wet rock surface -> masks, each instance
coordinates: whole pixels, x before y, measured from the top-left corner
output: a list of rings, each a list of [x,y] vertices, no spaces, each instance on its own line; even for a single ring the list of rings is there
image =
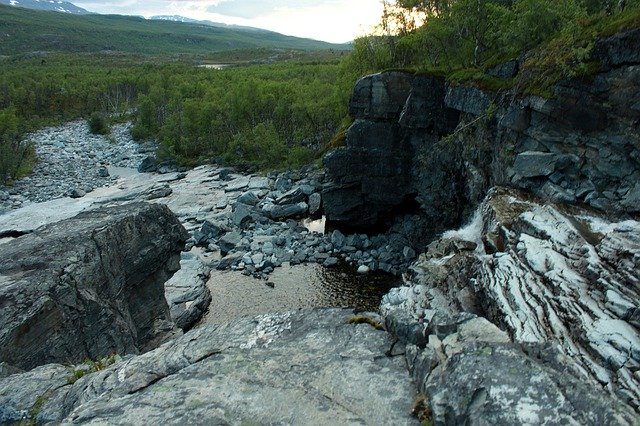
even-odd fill
[[[385,356],[392,342],[388,334],[365,323],[353,323],[354,313],[349,310],[330,309],[304,311],[244,318],[221,326],[207,326],[192,331],[151,352],[119,361],[102,371],[87,375],[72,384],[64,383],[64,367],[53,366],[0,380],[0,405],[5,419],[14,421],[32,418],[39,423],[48,421],[65,424],[101,423],[120,424],[159,422],[167,424],[258,422],[268,424],[419,424],[409,415],[416,392],[408,377],[403,358]],[[18,388],[25,382],[32,384],[29,397],[19,398]],[[368,317],[374,323],[381,320],[374,314],[358,314],[359,318]],[[37,412],[31,411],[36,399],[43,394]]]
[[[164,282],[178,269],[179,254],[188,235],[173,214],[164,206],[136,203],[121,206],[92,210],[63,221],[49,225],[34,232],[0,245],[0,360],[24,369],[52,362],[78,362],[86,358],[95,358],[112,353],[137,353],[171,336],[174,330],[164,296]]]
[[[459,406],[455,394],[435,389],[451,379],[470,396],[484,386],[484,394],[474,408],[483,412],[495,404],[500,388],[510,388],[507,372],[482,373],[483,380],[475,380],[470,388],[465,378],[480,350],[486,350],[490,360],[494,355],[509,366],[511,357],[516,364],[547,347],[554,355],[556,372],[548,371],[544,374],[555,382],[548,387],[579,389],[580,401],[590,401],[566,407],[561,397],[546,404],[535,402],[534,423],[559,413],[555,409],[566,410],[562,416],[569,418],[573,415],[587,423],[596,424],[603,420],[596,413],[608,413],[606,406],[615,400],[616,413],[610,413],[615,424],[629,422],[640,401],[637,367],[640,359],[640,334],[636,318],[640,288],[638,275],[640,255],[640,223],[632,220],[615,222],[576,207],[552,206],[513,190],[495,189],[487,197],[471,225],[459,231],[447,233],[413,264],[409,281],[383,298],[382,311],[386,314],[388,327],[403,340],[425,348],[422,354],[432,360],[422,367],[420,375],[434,406]],[[460,315],[481,315],[502,328],[501,340],[460,353],[460,360],[447,353],[444,372],[432,375],[437,363],[432,356],[459,326]],[[519,374],[542,374],[547,363],[544,359],[541,365],[529,370],[513,366]],[[474,331],[474,338],[484,339],[491,327]],[[505,417],[494,421],[508,421],[509,411],[505,406]],[[516,390],[517,395],[526,395],[529,390]],[[523,421],[523,417],[513,417],[511,422]],[[494,346],[511,341],[516,345]],[[571,382],[581,382],[584,387],[578,388]],[[605,406],[600,406],[597,400],[601,397]],[[563,391],[564,398],[572,399]]]

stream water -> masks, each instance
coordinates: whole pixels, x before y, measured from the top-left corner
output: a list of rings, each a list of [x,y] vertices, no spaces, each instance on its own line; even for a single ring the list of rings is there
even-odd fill
[[[243,275],[237,271],[214,271],[207,284],[212,296],[212,301],[202,323],[224,323],[241,316],[294,310],[302,308],[325,307],[353,307],[360,310],[377,311],[382,296],[401,282],[399,278],[388,274],[378,273],[358,274],[349,264],[340,264],[332,269],[315,264],[310,264],[290,266],[286,264],[274,270],[268,282]]]

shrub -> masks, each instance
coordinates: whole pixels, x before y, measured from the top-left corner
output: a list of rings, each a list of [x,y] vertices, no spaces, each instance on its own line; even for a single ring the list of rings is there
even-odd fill
[[[106,135],[110,133],[110,127],[107,118],[104,114],[97,112],[93,112],[88,121],[89,129],[92,134]]]

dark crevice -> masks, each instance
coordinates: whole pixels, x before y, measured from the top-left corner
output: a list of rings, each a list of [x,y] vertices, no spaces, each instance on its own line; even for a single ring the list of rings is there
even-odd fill
[[[21,230],[9,230],[5,231],[0,231],[0,239],[3,238],[18,238],[25,235],[31,234],[34,230],[19,231]]]

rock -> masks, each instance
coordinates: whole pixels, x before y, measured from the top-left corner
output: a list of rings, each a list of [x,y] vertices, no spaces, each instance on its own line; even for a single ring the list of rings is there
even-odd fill
[[[170,186],[165,184],[161,187],[156,188],[152,188],[147,194],[145,198],[147,200],[152,200],[167,197],[173,193],[173,191]]]
[[[517,60],[513,60],[500,64],[499,64],[488,70],[486,73],[494,77],[504,79],[509,79],[514,77],[518,74],[519,68],[519,64]]]
[[[640,405],[640,379],[631,372],[640,362],[640,333],[630,318],[640,297],[637,272],[640,268],[640,225],[637,221],[611,222],[577,206],[568,209],[551,206],[515,190],[495,188],[480,207],[475,219],[468,227],[452,233],[433,243],[411,268],[413,275],[410,286],[394,290],[383,299],[381,311],[388,316],[404,310],[415,322],[424,324],[425,330],[433,330],[433,323],[450,323],[458,314],[466,312],[480,315],[505,328],[516,344],[553,345],[558,349],[558,370],[566,373],[550,372],[539,366],[521,370],[516,366],[529,363],[516,348],[491,345],[487,348],[505,363],[528,375],[540,376],[553,382],[544,385],[568,398],[561,390],[577,381],[588,387],[575,394],[585,393],[588,404],[577,404],[585,422],[597,422],[599,408],[589,408],[592,402],[611,393],[618,402],[637,409]],[[482,374],[483,382],[498,386],[513,387],[517,377],[510,378],[505,371],[497,370],[495,379]],[[567,405],[559,397],[536,412],[540,419],[552,416],[547,411],[555,406],[563,413]],[[480,382],[468,383],[462,396],[480,389]],[[495,394],[490,393],[483,407],[496,406]],[[425,309],[433,311],[432,321],[423,320]],[[455,243],[457,238],[471,243],[468,248]],[[459,378],[463,382],[474,374],[464,372]],[[481,354],[473,351],[468,354],[470,361]],[[454,365],[466,364],[466,360],[455,358]],[[453,410],[459,415],[465,410],[464,406]],[[454,380],[443,372],[442,381]],[[444,382],[437,381],[431,392]],[[474,241],[483,242],[478,250]],[[522,391],[514,390],[513,395],[522,395]],[[517,380],[529,384],[528,379]]]
[[[206,311],[211,301],[211,294],[206,284],[208,280],[210,271],[202,262],[196,254],[183,252],[181,255],[180,268],[165,284],[165,296],[169,305],[171,317],[176,326],[184,331],[188,330],[196,323],[200,320]]]
[[[480,89],[474,87],[458,85],[450,85],[446,93],[445,100],[446,106],[453,109],[478,116],[483,115],[487,110],[492,102],[490,94],[485,92]]]
[[[302,188],[298,187],[292,189],[276,199],[275,203],[279,205],[295,204],[297,203],[304,202],[307,198]]]
[[[205,220],[198,231],[195,232],[193,237],[197,244],[205,243],[209,240],[215,240],[219,238],[226,233],[231,231],[231,228],[222,222]]]
[[[602,62],[605,67],[617,67],[622,65],[635,64],[640,63],[640,54],[636,48],[640,42],[640,31],[637,29],[630,30],[621,32],[605,39],[598,40],[594,48],[595,56]]]
[[[339,251],[344,246],[345,242],[345,236],[337,229],[332,232],[331,237],[331,242]]]
[[[148,157],[144,158],[138,167],[138,172],[141,173],[149,173],[156,172],[158,169],[158,163],[155,157],[151,156],[146,156]]]
[[[308,209],[308,205],[304,202],[299,202],[301,203],[282,205],[275,205],[270,209],[269,214],[272,219],[277,220],[281,220],[285,219],[298,217],[306,214]]]
[[[226,234],[219,239],[218,244],[220,248],[221,254],[225,255],[234,249],[240,244],[242,239],[242,235],[238,231],[234,231]]]
[[[86,192],[82,189],[76,188],[72,190],[69,195],[70,197],[75,199],[84,197],[86,194]]]
[[[155,345],[174,330],[164,295],[164,283],[179,267],[179,253],[189,235],[166,206],[135,203],[84,212],[72,218],[45,227],[0,246],[0,303],[3,307],[0,313],[0,360],[21,368],[27,369],[50,362],[78,362],[86,358],[94,359],[112,353],[137,353]]]
[[[26,373],[11,380],[0,379],[0,407],[11,412],[28,412],[39,396],[51,390],[39,406],[49,422],[66,424],[92,422],[119,424],[194,422],[237,424],[257,421],[270,424],[381,424],[414,425],[418,422],[409,415],[416,390],[409,380],[403,358],[384,356],[392,342],[388,335],[365,322],[357,323],[353,319],[364,318],[373,323],[380,320],[375,314],[359,313],[355,316],[352,310],[324,309],[275,314],[240,319],[223,326],[205,326],[192,331],[149,353],[118,362],[101,371],[86,375],[71,385],[56,381],[56,375]]]
[[[225,256],[218,262],[217,269],[220,270],[225,270],[230,268],[230,267],[235,265],[241,261],[245,254],[241,252],[235,252]]]
[[[290,190],[292,186],[292,184],[291,179],[284,177],[281,176],[276,179],[275,184],[275,189],[278,191],[282,192],[286,192]]]
[[[349,104],[349,114],[355,118],[388,119],[398,117],[410,93],[411,87],[411,74],[399,72],[390,72],[370,75],[362,78],[355,85]]]
[[[238,227],[243,227],[249,222],[253,220],[252,213],[253,215],[253,210],[245,204],[239,203],[239,202],[234,204],[234,208],[231,216],[231,220],[234,225]]]
[[[339,259],[335,257],[329,257],[323,262],[323,266],[328,267],[332,267],[338,265],[339,261]]]
[[[370,272],[370,268],[369,267],[365,265],[358,266],[357,273],[362,274],[366,274]]]
[[[315,216],[319,215],[321,211],[322,201],[322,197],[320,193],[312,193],[309,197],[309,213],[311,216]]]
[[[110,175],[108,169],[104,166],[100,166],[102,167],[99,167],[97,172],[98,176],[103,178],[111,176]]]
[[[249,177],[242,176],[230,181],[226,184],[225,191],[228,192],[238,191],[246,189],[249,185],[251,177]]]
[[[251,206],[256,206],[260,201],[260,200],[256,194],[252,191],[248,191],[244,193],[236,200],[240,203],[245,204]]]

